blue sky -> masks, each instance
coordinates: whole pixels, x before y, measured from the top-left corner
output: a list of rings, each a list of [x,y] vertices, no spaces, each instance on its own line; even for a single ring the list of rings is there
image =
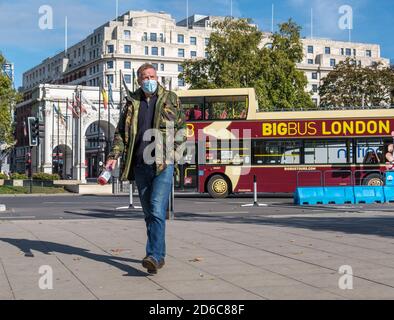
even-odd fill
[[[64,19],[68,16],[68,24],[69,44],[74,44],[85,37],[98,26],[115,17],[116,0],[0,0],[0,51],[11,61],[15,63],[16,86],[20,86],[23,72],[37,64],[47,57],[55,54],[64,49]],[[269,31],[271,27],[271,7],[275,4],[275,25],[286,20],[291,17],[303,28],[302,32],[303,36],[310,36],[310,13],[312,7],[314,14],[314,36],[342,40],[348,40],[348,32],[338,28],[339,12],[339,7],[346,4],[352,6],[354,17],[354,29],[352,33],[352,40],[358,42],[375,43],[380,44],[383,57],[394,59],[394,43],[393,39],[394,29],[394,1],[390,0],[237,0],[233,0],[233,16],[252,18],[260,29]],[[119,14],[123,13],[129,10],[137,10],[164,11],[171,14],[177,21],[186,16],[186,0],[148,0],[144,1],[126,0],[119,0]],[[189,11],[190,15],[195,13],[217,15],[230,15],[230,6],[231,0],[189,0]],[[38,26],[40,15],[38,11],[41,5],[50,5],[54,12],[54,30],[41,30]]]

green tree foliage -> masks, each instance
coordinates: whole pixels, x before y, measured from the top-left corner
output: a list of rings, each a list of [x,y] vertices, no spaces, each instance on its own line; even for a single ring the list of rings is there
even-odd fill
[[[0,144],[12,145],[14,141],[13,132],[11,113],[12,111],[12,107],[17,101],[19,97],[15,91],[12,87],[11,80],[2,72],[5,59],[0,52]]]
[[[389,68],[383,67],[382,64],[375,64],[371,66],[365,67],[358,65],[354,59],[349,58],[344,61],[339,63],[327,76],[324,80],[323,84],[320,88],[321,106],[325,108],[337,109],[348,108],[373,107],[388,107],[393,104],[394,84],[394,71]]]
[[[222,88],[240,88],[251,87],[255,88],[260,110],[282,109],[286,110],[293,109],[308,109],[314,106],[309,93],[305,92],[307,81],[304,73],[296,69],[296,63],[301,61],[303,57],[303,51],[300,36],[300,27],[291,20],[280,25],[279,32],[273,34],[270,40],[270,45],[263,46],[264,34],[246,19],[232,19],[228,18],[213,25],[214,31],[211,35],[207,48],[207,57],[203,59],[187,60],[183,65],[185,71],[179,76],[183,78],[191,85],[191,89]]]

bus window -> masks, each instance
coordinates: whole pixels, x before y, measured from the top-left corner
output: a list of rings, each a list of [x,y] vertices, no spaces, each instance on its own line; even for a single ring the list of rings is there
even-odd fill
[[[237,165],[249,165],[251,156],[250,147],[250,142],[245,141],[241,140],[218,140],[207,143],[206,148],[207,155],[206,157],[207,163],[212,164]]]
[[[357,139],[356,154],[356,160],[357,164],[377,164],[385,162],[384,157],[384,144],[382,139]]]
[[[246,119],[247,114],[248,102],[247,96],[221,96],[217,97],[206,97],[206,104],[205,106],[206,110],[205,115],[207,120],[239,120]]]
[[[351,156],[352,144],[345,140],[318,140],[314,141],[305,141],[305,145],[304,154],[305,164],[345,164],[351,162]]]
[[[180,99],[181,101],[182,109],[185,115],[185,120],[188,121],[194,121],[203,120],[203,116],[204,98],[202,97],[181,97]]]
[[[257,165],[268,164],[276,165],[291,164],[300,164],[301,145],[301,141],[275,141],[253,140],[253,164]]]

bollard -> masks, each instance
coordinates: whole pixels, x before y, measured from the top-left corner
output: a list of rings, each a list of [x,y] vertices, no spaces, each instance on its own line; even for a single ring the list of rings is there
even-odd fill
[[[130,181],[129,194],[129,206],[127,207],[122,207],[116,208],[116,210],[129,209],[142,209],[142,207],[138,206],[134,206],[133,201],[133,192],[134,186],[132,181]]]
[[[254,175],[254,200],[253,204],[245,204],[240,207],[258,207],[269,206],[266,204],[262,204],[258,203],[257,196],[257,182],[256,175]]]
[[[174,220],[175,216],[175,179],[175,175],[173,178],[171,190],[169,197],[169,201],[168,206],[166,218],[168,220]]]

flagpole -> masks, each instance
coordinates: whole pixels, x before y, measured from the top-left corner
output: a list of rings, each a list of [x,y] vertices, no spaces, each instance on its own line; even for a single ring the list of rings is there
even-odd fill
[[[65,142],[64,159],[63,164],[64,168],[63,173],[63,178],[67,179],[67,155],[68,137],[68,108],[69,100],[67,97],[66,102],[66,125]]]
[[[71,141],[71,146],[72,150],[71,155],[72,156],[71,163],[71,167],[72,179],[74,179],[74,154],[75,150],[74,145],[75,134],[74,129],[74,112],[72,112],[71,131],[71,136],[72,134]],[[73,96],[73,98],[72,107],[74,111],[74,104],[75,102],[74,97],[74,93]]]
[[[54,168],[53,158],[54,144],[54,119],[55,107],[55,103],[53,103],[52,108],[52,130],[51,147],[51,157],[52,171],[52,175],[54,172],[53,173]]]
[[[97,151],[98,149],[97,158],[96,164],[97,166],[97,176],[99,175],[99,171],[100,153],[100,133],[101,115],[101,81],[99,84],[99,102],[98,119],[98,144]]]
[[[59,157],[59,146],[60,140],[59,142],[60,128],[60,100],[58,100],[58,113],[57,130],[57,151],[56,149],[57,155],[57,173],[59,176],[59,168],[60,164]]]
[[[107,155],[105,156],[108,156],[110,148],[110,114],[111,104],[112,88],[110,93],[109,91],[108,94],[108,122],[107,135],[108,133],[107,140]]]
[[[272,12],[271,27],[271,32],[274,33],[274,4],[272,4]]]
[[[81,98],[82,100],[81,94],[81,90],[79,93],[79,173],[80,181],[82,181],[82,144],[81,146],[82,140],[82,103]]]

